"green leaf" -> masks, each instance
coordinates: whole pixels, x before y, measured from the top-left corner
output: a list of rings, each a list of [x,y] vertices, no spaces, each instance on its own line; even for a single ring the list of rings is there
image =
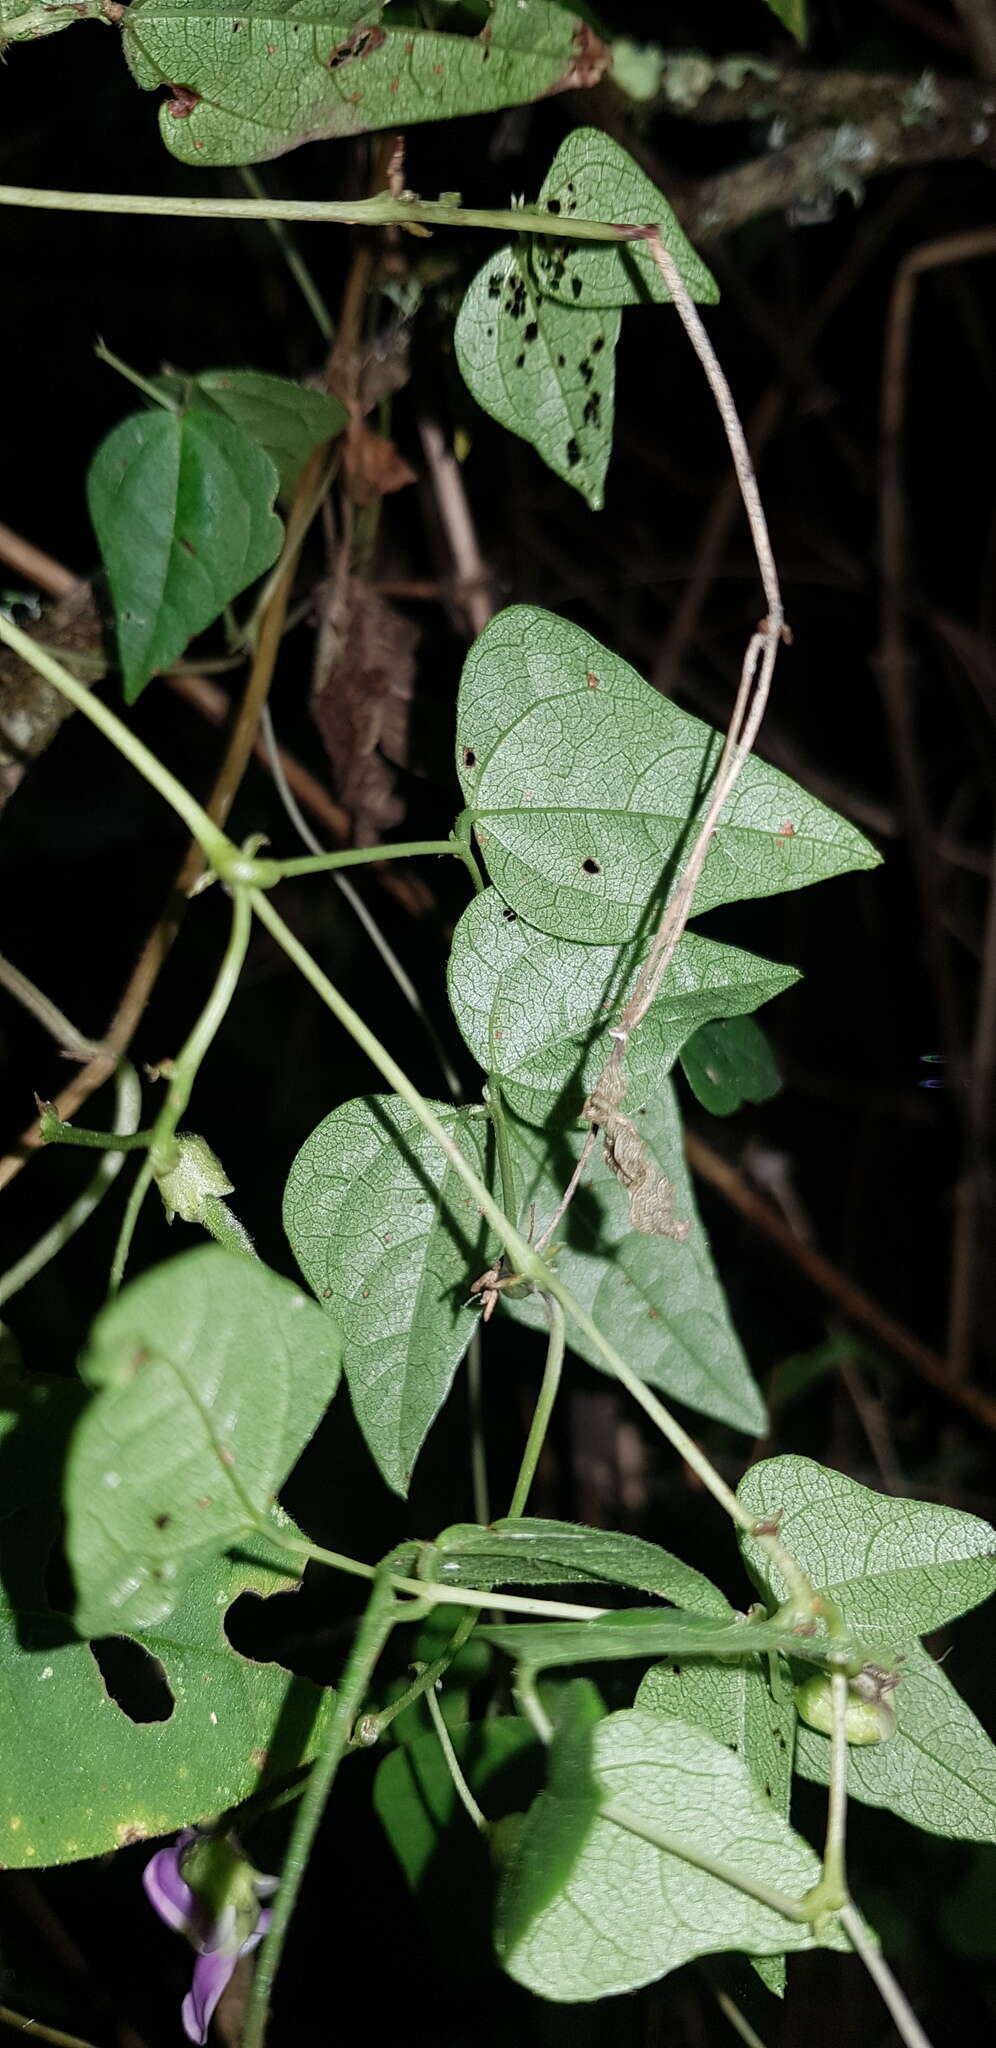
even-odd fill
[[[290,498],[302,466],[314,447],[341,434],[349,417],[346,408],[339,398],[284,378],[252,370],[216,370],[200,374],[191,381],[191,399],[224,416],[264,450],[277,469],[282,497]]]
[[[456,1174],[408,1107],[392,1096],[356,1099],[335,1109],[305,1141],[290,1170],[284,1197],[284,1227],[301,1270],[343,1327],[343,1364],[356,1416],[369,1448],[388,1485],[405,1497],[419,1450],[448,1393],[479,1314],[468,1293],[472,1281],[487,1267],[493,1254],[476,1207]],[[479,1174],[486,1174],[486,1125],[447,1104],[431,1105]]]
[[[434,1731],[388,1753],[379,1765],[373,1785],[373,1804],[410,1887],[417,1891],[429,1875],[432,1861],[444,1844],[447,1850],[457,1845],[444,1839],[455,1822],[466,1832],[466,1818],[456,1793],[453,1780]],[[487,1722],[475,1722],[450,1731],[454,1748],[474,1795],[494,1812],[488,1796],[508,1766],[526,1755],[537,1755],[537,1739],[528,1721],[510,1715]]]
[[[730,1611],[725,1599],[704,1576],[663,1549],[634,1536],[538,1518],[502,1518],[486,1527],[461,1523],[444,1530],[433,1546],[431,1577],[445,1583],[494,1587],[511,1583],[524,1585],[582,1583],[620,1585],[652,1593],[677,1605],[726,1616]]]
[[[0,1859],[6,1867],[29,1868],[106,1854],[132,1841],[207,1820],[310,1759],[320,1742],[331,1696],[271,1664],[254,1663],[234,1650],[224,1630],[227,1611],[243,1592],[263,1597],[296,1589],[297,1576],[276,1564],[273,1548],[255,1536],[241,1542],[237,1558],[212,1558],[195,1573],[167,1624],[142,1637],[142,1649],[159,1660],[174,1702],[168,1720],[136,1723],[110,1697],[89,1645],[78,1640],[69,1619],[52,1611],[43,1588],[44,1567],[58,1527],[59,1473],[67,1438],[86,1393],[73,1383],[39,1380],[0,1393],[0,1547],[3,1557],[3,1589],[0,1593],[0,1751],[5,1759],[0,1809]],[[272,1510],[275,1530],[296,1532],[279,1510]]]
[[[120,663],[127,702],[134,702],[153,673],[179,658],[190,640],[216,620],[225,605],[271,566],[282,544],[283,526],[273,509],[278,480],[273,461],[241,429],[217,413],[197,410],[181,414],[161,410],[133,415],[114,428],[97,450],[88,475],[88,502],[114,604]]]
[[[848,1749],[848,1795],[871,1806],[885,1808],[925,1831],[956,1839],[996,1842],[996,1746],[942,1670],[918,1643],[903,1651],[902,1678],[892,1697],[897,1717],[896,1734],[877,1745]],[[803,1777],[825,1785],[829,1780],[830,1739],[799,1723],[795,1766]]]
[[[712,1115],[727,1116],[740,1109],[744,1102],[761,1103],[773,1097],[781,1089],[782,1077],[767,1036],[751,1015],[739,1015],[707,1022],[682,1046],[680,1057],[682,1068],[695,1096]]]
[[[558,1230],[557,1272],[598,1326],[611,1339],[640,1377],[688,1406],[756,1436],[766,1429],[765,1407],[736,1336],[695,1203],[683,1153],[682,1129],[672,1084],[665,1081],[657,1098],[633,1119],[653,1159],[673,1184],[675,1216],[694,1226],[684,1243],[632,1230],[628,1196],[596,1148],[580,1188]],[[519,1184],[525,1204],[535,1204],[538,1232],[554,1214],[583,1144],[582,1133],[566,1133],[553,1150],[539,1134],[517,1121],[513,1129]],[[517,1299],[508,1295],[504,1306],[514,1318],[540,1331],[546,1327],[542,1306],[535,1297]],[[575,1353],[600,1370],[606,1370],[600,1355],[569,1320],[568,1341]]]
[[[563,141],[540,192],[538,204],[565,217],[636,225],[659,224],[663,240],[694,302],[715,303],[719,297],[717,283],[688,240],[667,200],[624,149],[601,129],[584,127],[573,130]],[[638,244],[561,244],[536,237],[533,247],[534,275],[541,290],[561,304],[581,308],[625,307],[652,302],[671,303],[671,294],[653,258]]]
[[[781,1541],[810,1577],[837,1602],[853,1631],[887,1630],[899,1644],[935,1630],[986,1599],[996,1588],[996,1531],[982,1519],[942,1505],[881,1495],[804,1457],[785,1456],[752,1465],[739,1486],[738,1497],[758,1520],[780,1514]],[[745,1537],[741,1543],[748,1570],[770,1599],[779,1603],[789,1592],[756,1541]]]
[[[574,1729],[566,1757],[551,1756],[551,1784],[531,1808],[498,1897],[496,1942],[503,1965],[515,1979],[544,1998],[565,2001],[588,2000],[637,1989],[698,1956],[729,1950],[774,1954],[816,1946],[808,1926],[785,1919],[733,1885],[656,1846],[605,1813],[606,1807],[660,1833],[783,1893],[799,1896],[819,1878],[819,1860],[768,1802],[741,1760],[701,1730],[638,1709],[608,1716],[589,1729],[587,1745]],[[845,1945],[831,1925],[825,1940],[836,1947]]]
[[[80,1371],[96,1395],[84,1410],[69,1447],[66,1476],[67,1547],[79,1594],[75,1619],[81,1633],[94,1635],[154,1627],[171,1613],[196,1564],[251,1531],[317,1426],[339,1380],[339,1330],[298,1289],[266,1268],[210,1245],[182,1255],[130,1284],[94,1323]]]
[[[592,311],[562,306],[540,293],[532,270],[529,247],[509,245],[496,251],[474,278],[463,299],[455,328],[456,355],[464,381],[480,406],[501,424],[533,445],[548,467],[579,491],[593,511],[604,504],[604,481],[611,451],[614,420],[615,351],[621,324],[619,311]]]
[[[805,45],[808,33],[806,0],[766,0],[766,4],[791,33],[800,45]]]
[[[479,843],[492,880],[508,904],[544,932],[588,943],[618,943],[646,930],[656,919],[675,865],[705,805],[723,741],[718,733],[652,690],[635,672],[584,631],[534,606],[516,606],[499,614],[478,639],[465,662],[458,704],[457,766]],[[725,902],[777,893],[878,862],[879,856],[861,834],[772,767],[751,757],[722,815],[695,894],[696,914]]]
[[[636,1696],[635,1706],[698,1727],[739,1755],[771,1806],[787,1821],[789,1813],[795,1733],[797,1718],[790,1687],[783,1682],[777,1699],[763,1662],[755,1660],[724,1664],[703,1658],[672,1659],[653,1666],[644,1676]],[[757,1972],[774,1995],[782,1996],[785,1986],[785,1956],[752,1958]]]
[[[597,80],[609,55],[576,17],[546,0],[495,0],[486,29],[478,36],[429,31],[416,22],[394,24],[377,0],[251,0],[234,10],[229,0],[134,0],[121,25],[127,59],[140,87],[173,86],[174,97],[160,108],[160,131],[172,154],[198,167],[266,160],[305,142],[496,110]]]
[[[898,1727],[890,1741],[849,1752],[848,1791],[868,1804],[886,1807],[930,1832],[981,1840],[996,1840],[996,1748],[938,1666],[913,1639],[948,1622],[986,1598],[996,1587],[996,1535],[987,1522],[938,1504],[884,1497],[807,1459],[793,1455],[754,1465],[741,1483],[738,1496],[758,1518],[782,1511],[781,1540],[810,1576],[837,1601],[852,1629],[883,1628],[902,1649],[901,1679],[894,1696]],[[804,1776],[826,1782],[829,1739],[800,1724],[796,1766]],[[784,1585],[754,1541],[742,1543],[747,1567],[772,1601],[781,1599]]]
[[[515,916],[494,889],[487,889],[469,903],[454,932],[448,970],[449,1000],[463,1037],[483,1070],[500,1077],[503,1097],[519,1116],[536,1125],[575,1120],[613,1048],[608,1032],[631,989],[648,948],[582,945],[540,932]],[[662,989],[627,1051],[627,1111],[644,1105],[670,1070],[681,1047],[704,1019],[735,1014],[771,999],[799,978],[794,970],[698,936],[686,935],[680,942]],[[601,1028],[593,1029],[592,1018],[602,1019]]]
[[[731,1612],[728,1620],[714,1614],[700,1614],[650,1608],[612,1611],[589,1622],[555,1622],[487,1626],[480,1629],[481,1636],[519,1663],[538,1670],[595,1662],[611,1662],[628,1657],[726,1658],[739,1659],[780,1651],[827,1669],[834,1654],[832,1638],[806,1635],[777,1622],[751,1621]]]
[[[102,0],[65,0],[63,5],[57,0],[37,0],[35,5],[29,0],[0,0],[0,52],[8,43],[34,40],[72,26],[80,20],[101,18],[103,14]]]

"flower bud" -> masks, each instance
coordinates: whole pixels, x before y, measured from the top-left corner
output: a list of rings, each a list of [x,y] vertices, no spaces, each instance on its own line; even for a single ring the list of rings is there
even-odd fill
[[[221,1197],[234,1191],[221,1163],[203,1138],[195,1134],[185,1134],[177,1138],[167,1166],[155,1174],[169,1221],[177,1214],[186,1222],[201,1222],[204,1201],[208,1196]]]

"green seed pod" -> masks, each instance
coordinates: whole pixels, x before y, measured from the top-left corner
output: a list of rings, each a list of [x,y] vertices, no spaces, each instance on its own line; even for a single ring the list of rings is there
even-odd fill
[[[899,1676],[875,1666],[867,1666],[848,1685],[846,1728],[848,1744],[857,1746],[875,1744],[889,1739],[896,1730],[896,1712],[891,1696]],[[810,1727],[829,1736],[832,1732],[832,1682],[829,1677],[816,1675],[795,1689],[794,1698],[801,1719]]]

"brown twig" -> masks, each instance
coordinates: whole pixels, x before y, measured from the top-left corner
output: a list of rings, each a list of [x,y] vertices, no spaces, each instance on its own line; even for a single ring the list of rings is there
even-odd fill
[[[947,1362],[886,1311],[861,1286],[812,1245],[801,1243],[771,1203],[749,1186],[742,1174],[698,1135],[686,1129],[685,1146],[687,1159],[694,1172],[718,1191],[724,1199],[783,1252],[821,1292],[836,1303],[844,1315],[880,1341],[883,1346],[910,1365],[926,1384],[973,1416],[988,1429],[996,1431],[996,1400],[976,1387],[953,1380]]]

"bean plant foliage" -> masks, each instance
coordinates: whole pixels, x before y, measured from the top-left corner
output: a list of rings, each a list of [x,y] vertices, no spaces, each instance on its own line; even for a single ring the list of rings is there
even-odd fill
[[[685,1167],[677,1069],[716,1116],[775,1093],[779,1070],[755,1013],[791,987],[797,972],[697,928],[706,912],[873,868],[879,856],[862,833],[752,751],[665,698],[610,648],[555,612],[511,601],[473,639],[455,700],[453,831],[443,846],[467,881],[445,977],[455,1030],[480,1076],[463,1101],[425,1099],[280,916],[280,880],[350,859],[271,860],[256,840],[240,849],[143,745],[126,709],[203,634],[249,590],[255,661],[356,418],[342,397],[252,368],[208,365],[130,372],[143,397],[94,451],[87,496],[105,579],[116,674],[96,693],[0,615],[0,634],[90,718],[184,819],[231,910],[231,937],[206,1006],[157,1088],[150,1128],[121,1140],[143,1153],[110,1284],[72,1384],[12,1366],[1,1383],[0,1861],[15,1870],[73,1861],[180,1830],[224,1839],[272,1803],[302,1795],[244,2038],[257,2048],[286,1921],[337,1766],[379,1745],[373,1804],[414,1891],[441,1857],[463,1870],[474,1819],[488,1849],[473,1881],[493,1894],[493,1947],[505,1971],[540,1999],[573,2003],[628,1993],[701,1956],[735,1951],[779,1994],[788,1957],[816,1945],[877,1959],[876,1939],[847,1893],[841,1820],[846,1794],[933,1833],[996,1841],[996,1751],[923,1641],[996,1591],[996,1532],[970,1513],[883,1496],[801,1456],[752,1462],[734,1495],[661,1399],[741,1433],[740,1463],[767,1421]],[[423,8],[342,0],[156,0],[39,10],[0,0],[0,29],[12,43],[97,20],[113,29],[140,89],[170,88],[157,113],[166,148],[188,166],[247,165],[316,141],[501,109],[598,85],[612,54],[588,18],[550,0]],[[598,511],[612,451],[614,386],[622,318],[692,323],[718,289],[665,199],[618,142],[594,126],[569,131],[513,238],[495,240],[455,314],[455,359],[474,399]],[[304,1288],[263,1264],[231,1207],[198,1069],[237,986],[255,920],[366,1051],[384,1086],[328,1108],[289,1163],[282,1221]],[[695,1562],[637,1537],[529,1515],[527,1508],[565,1350],[623,1386],[734,1521],[729,1600]],[[508,1515],[413,1529],[405,1503],[425,1440],[494,1313],[519,1324],[545,1370]],[[279,1500],[332,1399],[348,1400],[395,1517],[395,1548],[381,1561],[322,1550]],[[236,1650],[225,1621],[239,1596],[292,1592],[308,1564],[362,1584],[366,1607],[335,1689]],[[100,1659],[108,1639],[125,1639],[156,1667],[169,1697],[161,1719],[134,1723],[105,1687]],[[176,1255],[121,1283],[137,1206],[153,1181],[181,1220]],[[827,1842],[814,1848],[793,1823],[795,1778],[831,1787]],[[399,1691],[378,1663],[390,1634],[415,1625],[413,1669]],[[766,690],[781,627],[770,615],[744,674]],[[400,188],[387,195],[396,224],[423,231],[433,205]],[[86,1143],[85,1124],[45,1112],[43,1136]],[[512,1766],[525,1787],[513,1813],[500,1794]],[[63,1594],[46,1574],[64,1545]],[[801,36],[803,9],[774,9]],[[480,1661],[462,1677],[472,1628]]]

